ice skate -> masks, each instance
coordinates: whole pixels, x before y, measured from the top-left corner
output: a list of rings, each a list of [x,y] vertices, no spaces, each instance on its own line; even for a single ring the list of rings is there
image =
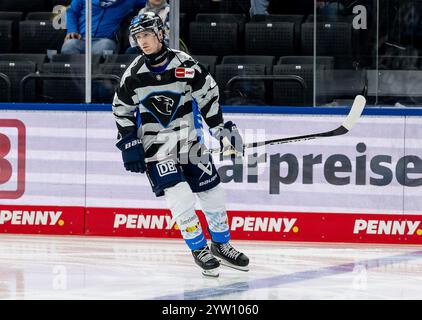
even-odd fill
[[[200,249],[194,250],[192,250],[192,254],[195,260],[195,263],[203,269],[202,273],[204,276],[211,277],[218,277],[219,275],[219,268],[220,264],[218,260],[212,255],[208,246],[204,246],[206,247]]]
[[[238,270],[245,271],[249,271],[249,258],[244,254],[238,251],[228,243],[223,244],[212,242],[211,247],[211,251],[214,256],[218,259],[221,264]]]

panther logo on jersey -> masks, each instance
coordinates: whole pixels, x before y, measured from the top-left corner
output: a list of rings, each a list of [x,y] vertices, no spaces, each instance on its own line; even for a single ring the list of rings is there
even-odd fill
[[[164,115],[171,115],[171,109],[174,104],[174,102],[172,99],[162,95],[158,96],[155,96],[151,98],[151,102],[152,104],[158,112]]]
[[[156,92],[152,93],[145,98],[141,102],[144,107],[165,127],[167,127],[175,115],[179,107],[179,103],[181,98],[181,94],[175,92],[167,91],[163,91],[161,92]]]

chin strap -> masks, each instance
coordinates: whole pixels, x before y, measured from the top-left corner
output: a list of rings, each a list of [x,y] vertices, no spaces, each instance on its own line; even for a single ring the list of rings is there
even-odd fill
[[[168,50],[165,46],[164,43],[163,45],[159,52],[147,55],[146,53],[145,55],[147,64],[151,66],[159,64],[167,59],[168,55]]]

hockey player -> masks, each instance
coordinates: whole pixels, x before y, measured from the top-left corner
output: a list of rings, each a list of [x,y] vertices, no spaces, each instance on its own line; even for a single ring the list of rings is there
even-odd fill
[[[249,258],[229,244],[230,235],[223,191],[218,174],[211,157],[203,152],[205,148],[198,136],[198,117],[202,117],[210,129],[210,133],[219,141],[223,155],[237,156],[242,155],[243,149],[242,139],[235,125],[230,121],[224,123],[221,109],[219,105],[219,94],[216,82],[203,66],[186,53],[166,47],[164,43],[164,26],[159,16],[149,12],[136,16],[128,29],[144,54],[137,57],[124,73],[113,101],[113,110],[118,130],[118,141],[116,145],[122,152],[122,157],[126,171],[146,173],[156,197],[163,196],[197,264],[203,269],[202,273],[207,276],[218,277],[220,263],[239,270],[248,271]],[[195,194],[198,198],[206,218],[212,242],[209,248],[195,209]]]

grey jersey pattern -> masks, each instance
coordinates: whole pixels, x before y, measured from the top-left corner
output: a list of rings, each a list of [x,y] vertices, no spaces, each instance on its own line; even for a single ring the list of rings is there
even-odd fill
[[[169,53],[169,63],[164,71],[157,73],[151,72],[147,66],[143,56],[138,56],[127,69],[122,77],[120,85],[114,97],[112,107],[120,138],[136,131],[143,144],[145,151],[146,162],[158,161],[163,159],[176,157],[181,153],[186,152],[197,139],[197,133],[194,122],[194,110],[193,99],[196,103],[198,111],[210,129],[220,125],[224,122],[218,100],[219,92],[217,84],[205,68],[186,53],[171,49]]]

